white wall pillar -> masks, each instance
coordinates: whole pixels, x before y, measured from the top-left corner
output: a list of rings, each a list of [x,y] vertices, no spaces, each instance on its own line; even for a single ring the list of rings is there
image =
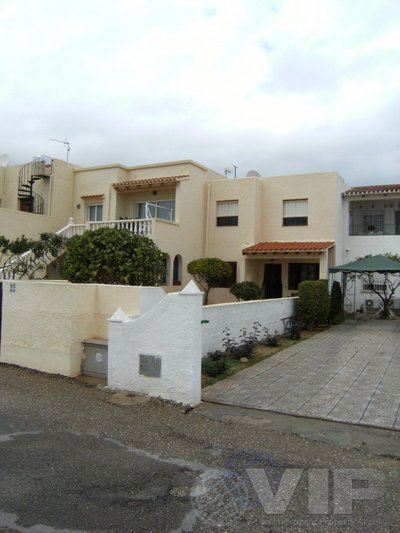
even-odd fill
[[[109,321],[108,374],[108,387],[151,395],[187,405],[197,405],[201,399],[201,340],[202,294],[192,280],[181,292],[168,294],[160,302],[138,317],[131,319],[119,309]]]

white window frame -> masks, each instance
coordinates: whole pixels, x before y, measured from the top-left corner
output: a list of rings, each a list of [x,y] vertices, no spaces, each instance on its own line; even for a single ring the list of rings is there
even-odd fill
[[[99,222],[104,220],[104,205],[105,204],[96,202],[96,203],[85,204],[87,205],[85,207],[86,211],[86,221],[89,222]],[[96,208],[95,211],[96,215],[94,219],[91,219],[90,214],[92,208]],[[100,207],[101,209],[101,218],[98,218],[97,214]]]

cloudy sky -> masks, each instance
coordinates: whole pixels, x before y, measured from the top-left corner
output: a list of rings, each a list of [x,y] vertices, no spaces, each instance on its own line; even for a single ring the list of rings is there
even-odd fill
[[[220,172],[236,164],[238,177],[254,169],[265,175],[338,170],[349,184],[400,182],[400,0],[0,0],[1,43],[0,51],[0,154],[9,152],[12,164],[27,162],[35,155],[45,154],[63,160],[67,154],[64,145],[48,139],[68,140],[71,146],[70,161],[83,166],[117,162],[132,165],[191,158]]]

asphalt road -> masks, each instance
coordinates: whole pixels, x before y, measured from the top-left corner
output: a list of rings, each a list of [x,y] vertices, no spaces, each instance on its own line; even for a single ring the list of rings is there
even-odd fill
[[[400,526],[400,463],[397,459],[369,454],[364,449],[348,449],[282,432],[274,431],[243,416],[219,416],[218,408],[208,405],[185,413],[183,409],[157,400],[109,391],[74,380],[49,376],[0,364],[0,532],[104,532],[252,531],[398,531]],[[339,483],[342,472],[367,479]]]

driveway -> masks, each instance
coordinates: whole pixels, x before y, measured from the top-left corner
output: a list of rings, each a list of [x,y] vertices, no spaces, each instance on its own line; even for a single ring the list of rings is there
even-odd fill
[[[367,321],[347,321],[279,353],[272,357],[212,386],[203,390],[203,400],[213,402],[301,416],[395,429],[400,429],[400,321],[371,320]]]

